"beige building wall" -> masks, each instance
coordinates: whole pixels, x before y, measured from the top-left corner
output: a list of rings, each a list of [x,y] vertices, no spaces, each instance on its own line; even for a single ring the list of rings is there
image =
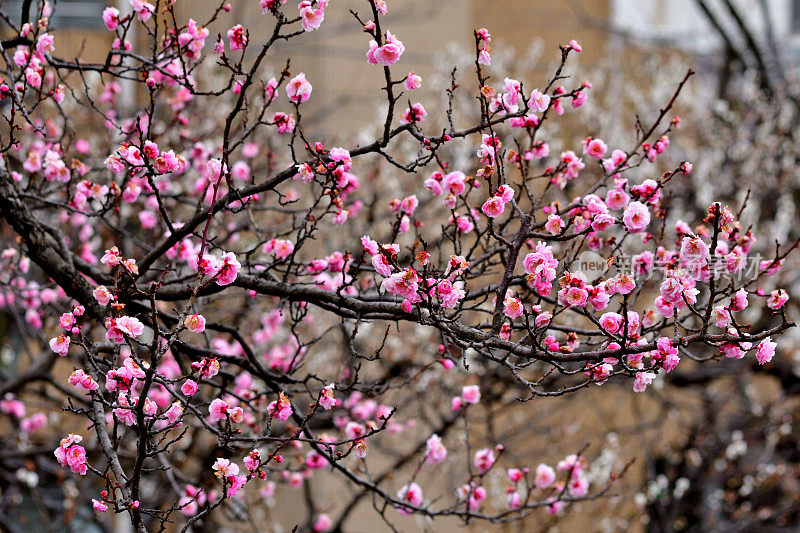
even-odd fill
[[[428,81],[445,56],[452,57],[458,53],[472,55],[474,48],[473,30],[485,26],[493,35],[492,49],[505,55],[512,48],[517,59],[522,59],[533,41],[542,43],[541,61],[531,62],[533,71],[518,74],[544,78],[558,55],[557,46],[575,38],[585,46],[580,61],[585,64],[606,54],[608,50],[609,35],[606,29],[611,10],[611,0],[502,0],[391,0],[388,14],[382,19],[384,28],[396,34],[406,44],[406,52],[393,69],[394,75],[399,77],[412,70]],[[365,56],[369,39],[349,11],[356,10],[365,19],[372,18],[365,0],[333,0],[328,8],[325,21],[320,29],[296,39],[278,42],[265,62],[267,73],[278,74],[289,57],[292,61],[290,70],[294,73],[305,72],[314,87],[314,94],[304,110],[304,122],[321,126],[317,133],[335,137],[340,132],[351,134],[354,125],[375,122],[384,99],[381,89],[383,78],[382,69],[366,64]],[[103,61],[113,34],[104,30],[84,30],[64,28],[55,31],[57,49],[62,56],[70,59],[80,56],[83,61]],[[257,0],[231,0],[232,11],[222,15],[211,29],[223,35],[235,23],[243,23],[250,32],[252,55],[271,32],[274,18],[262,14]],[[207,21],[216,2],[205,0],[179,0],[176,5],[179,22],[191,17],[202,23]],[[292,0],[283,7],[290,14],[294,8]],[[213,32],[207,41],[209,50],[217,35]],[[427,89],[444,90],[426,83]]]
[[[493,35],[493,47],[506,53],[512,47],[518,59],[528,50],[532,42],[538,40],[542,43],[543,57],[536,72],[518,74],[547,74],[547,68],[558,56],[557,46],[574,38],[585,44],[584,61],[604,54],[608,35],[604,26],[610,14],[610,0],[588,0],[578,3],[568,0],[395,0],[389,2],[389,13],[382,18],[382,27],[393,32],[406,45],[406,52],[392,70],[398,79],[410,70],[429,80],[444,56],[462,52],[471,56],[474,52],[473,29],[485,26]],[[267,61],[277,75],[290,56],[292,73],[304,72],[314,87],[314,94],[305,108],[304,121],[318,123],[325,136],[334,136],[345,129],[351,135],[353,126],[376,121],[379,110],[384,101],[382,69],[368,65],[365,59],[369,38],[349,11],[354,9],[365,21],[373,17],[365,0],[333,0],[327,10],[325,21],[319,30],[276,46],[276,53]],[[272,30],[272,17],[261,13],[255,0],[233,0],[231,13],[224,16],[221,27],[226,29],[235,22],[242,22],[249,30],[252,44],[262,41]],[[204,20],[210,8],[205,0],[182,0],[178,5],[182,18],[192,17],[199,21]],[[426,83],[428,89],[443,91],[444,87],[432,87]],[[290,13],[292,8],[288,2],[285,8]]]
[[[611,0],[505,0],[498,2],[487,0],[471,0],[472,22],[475,27],[484,26],[494,35],[499,43],[513,46],[518,53],[523,53],[534,39],[540,39],[544,46],[543,51],[557,56],[557,45],[568,43],[572,39],[578,40],[583,47],[582,57],[585,61],[602,57],[607,52],[609,41],[609,21],[612,11]]]

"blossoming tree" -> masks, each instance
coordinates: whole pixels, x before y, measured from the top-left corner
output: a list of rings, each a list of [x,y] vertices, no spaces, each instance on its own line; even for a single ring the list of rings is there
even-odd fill
[[[411,100],[422,84],[400,38],[385,27],[386,2],[369,0],[351,18],[365,32],[363,68],[382,70],[386,112],[370,141],[335,147],[305,126],[301,116],[309,99],[324,99],[304,73],[286,66],[276,78],[264,76],[265,67],[278,42],[302,37],[324,24],[328,1],[259,1],[273,32],[258,37],[242,23],[222,28],[219,17],[231,7],[220,2],[207,21],[179,20],[173,2],[132,0],[129,14],[107,7],[102,20],[116,38],[103,63],[61,59],[48,30],[49,4],[24,2],[22,24],[3,40],[0,212],[4,221],[0,301],[30,354],[24,367],[1,382],[3,422],[19,430],[2,437],[5,448],[26,452],[36,435],[54,432],[42,405],[60,406],[75,429],[51,441],[29,473],[47,463],[82,482],[78,505],[123,516],[139,531],[164,529],[174,522],[186,530],[230,519],[246,521],[272,495],[308,485],[314,476],[329,475],[353,489],[325,508],[306,490],[306,516],[283,525],[316,531],[343,530],[359,502],[371,500],[376,521],[391,527],[404,516],[502,523],[541,513],[566,514],[571,503],[604,497],[626,468],[623,464],[600,480],[586,473],[591,459],[580,449],[565,451],[562,461],[520,463],[486,432],[469,431],[482,404],[545,398],[625,382],[633,395],[680,366],[748,357],[767,365],[777,352],[773,339],[792,326],[784,311],[787,293],[770,282],[794,247],[762,247],[739,221],[745,207],[712,202],[703,219],[668,228],[669,185],[692,172],[690,161],[669,161],[670,138],[681,123],[670,111],[693,72],[689,71],[650,122],[637,122],[633,145],[614,148],[590,131],[571,149],[551,154],[547,126],[565,114],[581,113],[593,85],[564,75],[569,57],[582,51],[575,40],[560,47],[560,61],[552,77],[529,89],[509,72],[493,72],[490,31],[476,29],[472,84],[432,88],[448,97],[443,109]],[[486,479],[502,469],[507,488],[502,507],[487,503]],[[119,103],[121,84],[135,85],[140,108],[126,114]],[[444,488],[435,473],[446,461],[459,463],[459,478]],[[474,116],[458,117],[453,98],[466,92],[474,103]],[[741,315],[748,306],[763,308],[766,318],[754,329]],[[373,174],[369,195],[358,175]],[[147,45],[126,39],[136,29]],[[755,274],[742,274],[754,260]]]

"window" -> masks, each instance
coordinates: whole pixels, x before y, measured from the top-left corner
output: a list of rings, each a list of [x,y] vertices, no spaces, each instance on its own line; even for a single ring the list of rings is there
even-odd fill
[[[800,0],[791,0],[791,11],[790,18],[791,29],[792,33],[800,33]]]
[[[53,14],[49,21],[51,28],[103,28],[102,13],[107,4],[105,0],[50,0],[53,8]],[[14,23],[20,23],[23,0],[7,0],[3,2],[5,11]],[[34,20],[39,8],[39,0],[34,0],[31,5],[30,18]]]

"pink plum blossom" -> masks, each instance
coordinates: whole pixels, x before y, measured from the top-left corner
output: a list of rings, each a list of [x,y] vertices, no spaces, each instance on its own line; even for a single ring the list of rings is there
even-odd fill
[[[52,351],[61,356],[66,356],[69,348],[70,342],[70,338],[67,336],[62,334],[54,338],[49,341],[49,345]]]
[[[447,449],[442,442],[440,436],[434,434],[426,440],[426,461],[430,464],[438,464],[445,460],[447,453]]]
[[[475,404],[479,403],[481,396],[480,389],[478,385],[469,385],[463,387],[461,397],[464,403],[471,404]]]
[[[623,215],[623,222],[630,233],[637,233],[642,231],[646,228],[650,221],[650,213],[647,207],[643,204],[637,201],[635,201],[628,204]]]
[[[490,448],[484,448],[475,452],[473,463],[477,470],[482,473],[488,471],[492,467],[496,460],[494,451]]]
[[[311,84],[306,79],[305,74],[302,72],[289,81],[286,87],[287,95],[292,102],[299,104],[308,100],[313,89]]]
[[[412,506],[417,507],[421,505],[423,501],[423,494],[422,490],[418,484],[414,482],[408,484],[401,487],[397,494],[397,498],[402,501],[406,502]],[[397,511],[402,514],[410,514],[412,510],[407,507],[398,507]]]
[[[551,99],[549,95],[542,93],[537,89],[534,89],[531,94],[530,98],[528,101],[528,105],[533,111],[541,113],[546,111],[550,104]]]
[[[552,467],[545,464],[540,464],[536,467],[534,485],[540,489],[545,489],[552,485],[557,477]]]
[[[421,87],[422,79],[419,75],[417,75],[413,72],[409,72],[406,77],[404,84],[404,88],[408,91],[418,89]]]
[[[200,314],[191,314],[184,320],[184,324],[188,330],[194,333],[200,333],[204,331],[206,326],[206,321],[204,317]]]
[[[777,343],[773,342],[769,336],[758,343],[757,348],[756,356],[758,363],[762,365],[772,360],[772,359],[775,354],[775,350]]]
[[[140,320],[134,317],[127,316],[123,316],[116,319],[115,324],[116,328],[120,330],[121,332],[134,338],[140,336],[144,330],[144,325]]]
[[[185,396],[189,397],[194,395],[198,391],[198,386],[196,382],[188,378],[181,386],[181,391]]]
[[[389,66],[397,62],[405,50],[402,42],[395,37],[392,33],[387,31],[386,36],[386,44],[380,46],[374,41],[370,41],[370,47],[367,53],[367,59],[370,64],[379,64],[385,66]]]

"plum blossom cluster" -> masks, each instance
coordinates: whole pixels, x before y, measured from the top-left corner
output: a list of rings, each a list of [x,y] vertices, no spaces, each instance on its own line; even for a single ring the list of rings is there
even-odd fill
[[[542,457],[507,453],[508,442],[480,429],[481,413],[609,383],[623,383],[637,393],[681,373],[688,360],[748,359],[768,367],[781,357],[775,339],[793,325],[785,315],[789,294],[775,282],[792,247],[766,252],[741,219],[741,211],[713,201],[702,220],[669,224],[669,184],[693,173],[690,162],[669,160],[670,139],[680,122],[667,119],[686,77],[653,124],[638,128],[631,146],[603,140],[595,130],[565,141],[543,126],[566,113],[580,113],[593,85],[561,74],[569,57],[583,50],[575,40],[561,46],[561,69],[536,85],[492,65],[489,30],[475,31],[475,84],[439,88],[449,97],[447,109],[424,97],[406,106],[400,92],[420,90],[423,78],[399,66],[410,59],[402,42],[384,26],[387,1],[367,0],[368,11],[350,13],[370,39],[363,66],[381,65],[385,116],[357,139],[328,141],[305,115],[314,87],[295,61],[272,71],[273,46],[320,28],[331,5],[324,0],[258,2],[272,33],[226,18],[232,7],[221,1],[206,20],[185,19],[172,1],[158,5],[132,0],[130,15],[109,6],[101,18],[115,39],[104,65],[57,59],[47,1],[7,46],[15,51],[0,86],[4,118],[21,126],[0,133],[0,216],[8,223],[0,234],[0,302],[29,346],[40,347],[23,376],[6,384],[0,411],[27,439],[44,437],[50,421],[44,411],[26,416],[26,400],[46,385],[57,392],[38,399],[83,421],[91,436],[71,434],[46,446],[48,460],[83,477],[82,505],[124,513],[136,531],[180,521],[187,527],[227,528],[230,517],[261,516],[278,491],[304,490],[313,531],[341,530],[366,497],[390,524],[394,513],[502,522],[527,517],[541,508],[560,515],[574,502],[601,498],[624,470],[622,464],[594,476],[589,454],[576,451],[549,466]],[[350,486],[334,503],[318,501],[310,484],[331,482]],[[468,126],[450,116],[461,93],[479,109]],[[753,279],[717,279],[716,264],[735,274],[756,257],[760,265]],[[502,479],[506,509],[498,512],[489,501],[491,479]],[[578,258],[586,250],[597,256],[601,269],[583,269]],[[66,113],[88,113],[85,130],[75,131]],[[129,82],[146,98],[136,107],[125,101]],[[127,40],[134,33],[152,41],[148,47]],[[443,491],[444,469],[458,473]],[[649,278],[655,268],[663,268],[663,279]]]
[[[70,433],[61,440],[54,453],[56,458],[62,466],[67,466],[75,473],[81,475],[86,475],[88,468],[86,463],[87,459],[85,448],[77,443],[83,440],[82,435]]]
[[[376,65],[380,64],[386,67],[393,65],[399,60],[401,55],[405,52],[405,48],[402,42],[394,36],[391,32],[387,31],[385,36],[384,43],[380,46],[376,40],[369,41],[369,49],[367,53],[367,59],[370,64]],[[366,31],[370,31],[374,30],[374,24],[373,27],[364,26]]]

